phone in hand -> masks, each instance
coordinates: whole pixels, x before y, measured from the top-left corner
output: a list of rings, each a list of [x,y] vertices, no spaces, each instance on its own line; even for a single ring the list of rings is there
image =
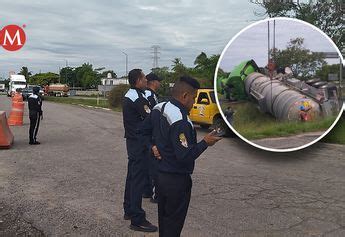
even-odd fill
[[[212,135],[220,137],[224,137],[226,133],[225,130],[224,130],[220,128],[216,128],[218,129],[214,129],[212,132]]]

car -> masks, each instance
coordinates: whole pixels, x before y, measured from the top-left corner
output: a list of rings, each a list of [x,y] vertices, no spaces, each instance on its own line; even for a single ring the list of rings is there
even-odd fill
[[[197,92],[197,96],[190,112],[190,118],[193,123],[201,126],[202,128],[207,129],[211,127],[218,131],[222,131],[222,135],[223,134],[227,136],[233,133],[232,132],[224,121],[218,109],[215,98],[215,93],[213,89],[209,89],[205,88],[206,89],[199,89]]]
[[[43,97],[44,93],[41,87],[37,85],[27,85],[27,87],[22,90],[22,94],[23,100],[27,100],[28,97],[33,94],[33,89],[34,87],[38,87],[40,88],[39,93],[43,101],[44,95]]]
[[[22,95],[24,101],[28,99],[27,98],[31,95],[32,95],[33,91],[32,87],[27,87],[25,88],[21,91]]]

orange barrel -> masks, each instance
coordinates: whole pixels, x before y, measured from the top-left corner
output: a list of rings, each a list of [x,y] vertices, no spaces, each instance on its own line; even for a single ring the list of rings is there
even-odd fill
[[[20,93],[16,93],[12,100],[12,108],[8,121],[8,125],[13,126],[22,126],[23,124],[24,107],[24,103],[22,97]]]

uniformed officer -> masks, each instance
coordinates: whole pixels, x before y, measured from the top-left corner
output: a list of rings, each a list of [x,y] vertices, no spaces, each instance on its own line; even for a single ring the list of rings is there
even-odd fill
[[[196,132],[191,121],[188,116],[189,112],[193,105],[197,94],[197,89],[201,87],[196,80],[190,77],[182,77],[175,84],[172,90],[172,99],[167,102],[160,103],[155,106],[150,116],[144,122],[141,132],[146,141],[149,137],[153,137],[152,146],[152,150],[159,161],[158,170],[158,203],[159,237],[174,236],[172,237],[180,236],[183,227],[189,204],[192,184],[191,175],[194,169],[195,160],[209,147],[213,145],[222,138],[215,135],[214,131],[208,134],[199,142],[197,142]]]
[[[158,174],[158,160],[154,158],[154,157],[150,149],[149,150],[149,158],[148,156],[149,162],[149,174],[147,183],[144,192],[144,197],[150,197],[150,201],[153,203],[157,203],[158,202],[157,195],[156,186]],[[158,96],[157,91],[160,87],[162,79],[152,72],[147,75],[146,76],[148,82],[147,83],[147,88],[145,91],[146,98],[148,99],[150,105],[150,109],[154,109],[153,108],[158,102]]]
[[[149,103],[145,96],[144,91],[147,86],[147,80],[141,69],[132,69],[128,75],[128,80],[131,87],[125,95],[123,101],[122,110],[123,108],[123,118],[128,158],[128,167],[123,205],[124,207],[124,219],[131,220],[130,228],[134,230],[148,232],[153,232],[157,230],[157,227],[153,225],[148,221],[146,219],[145,212],[142,208],[142,198],[146,174],[147,176],[147,148],[138,137],[138,129],[142,122],[150,113]]]
[[[42,106],[42,100],[39,94],[39,87],[33,87],[33,94],[28,97],[29,117],[30,121],[29,136],[29,144],[32,145],[38,145],[41,143],[37,141],[37,135],[39,127],[40,121],[43,117]]]
[[[152,72],[147,75],[146,76],[148,82],[147,83],[147,88],[145,91],[146,98],[147,98],[150,104],[151,108],[153,108],[157,103],[158,105],[158,96],[157,91],[160,87],[162,79]]]

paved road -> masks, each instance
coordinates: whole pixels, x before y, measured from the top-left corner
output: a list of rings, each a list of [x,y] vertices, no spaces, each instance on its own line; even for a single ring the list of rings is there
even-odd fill
[[[306,132],[306,133],[289,136],[284,137],[268,138],[252,140],[250,141],[265,148],[284,150],[289,149],[295,149],[308,144],[315,141],[322,136],[325,132],[326,131],[323,131],[319,132]]]
[[[44,106],[45,115],[39,135],[42,144],[38,146],[28,146],[28,118],[23,127],[12,127],[15,138],[15,145],[10,150],[0,150],[0,219],[3,233],[10,233],[8,229],[23,222],[22,230],[30,229],[31,233],[43,233],[50,236],[63,236],[68,235],[87,236],[144,236],[128,229],[129,222],[122,219],[122,200],[126,170],[126,156],[121,113],[46,102]],[[249,146],[237,138],[229,138],[208,149],[198,160],[193,177],[194,183],[190,207],[182,236],[341,236],[345,236],[345,146],[318,143],[310,148],[300,151],[286,154],[265,152]],[[144,199],[143,205],[148,217],[153,223],[157,223],[157,207]],[[9,102],[6,97],[0,96],[0,109],[9,110]],[[206,133],[199,130],[200,138]],[[158,236],[156,233],[145,236]]]

